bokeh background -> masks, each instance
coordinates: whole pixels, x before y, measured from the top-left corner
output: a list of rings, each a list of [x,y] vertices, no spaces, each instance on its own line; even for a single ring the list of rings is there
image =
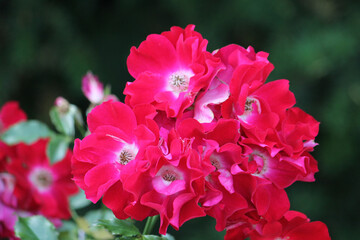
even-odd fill
[[[317,139],[319,145],[314,153],[320,168],[316,183],[297,183],[287,189],[292,209],[304,212],[313,220],[320,220],[326,223],[333,239],[358,239],[360,231],[360,96],[360,1],[312,0],[235,0],[231,1],[199,0],[166,0],[162,1],[136,0],[123,1],[107,0],[64,0],[60,1],[40,0],[0,0],[0,105],[9,100],[17,100],[30,117],[49,123],[48,111],[57,96],[62,96],[85,110],[88,104],[81,92],[81,78],[89,70],[100,77],[101,81],[112,86],[112,90],[121,100],[125,82],[132,80],[126,69],[126,60],[131,46],[138,46],[148,34],[166,31],[173,25],[184,27],[192,22],[209,42],[208,49],[211,51],[234,42],[245,47],[251,45],[258,51],[270,52],[269,60],[276,66],[269,80],[285,78],[290,80],[290,87],[297,99],[297,105],[321,122],[320,133]],[[214,231],[214,221],[207,218],[193,220],[186,223],[180,232],[169,230],[178,239],[221,239],[224,234]]]

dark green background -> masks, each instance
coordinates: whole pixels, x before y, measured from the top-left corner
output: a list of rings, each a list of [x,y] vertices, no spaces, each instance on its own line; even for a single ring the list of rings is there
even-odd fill
[[[32,0],[0,0],[0,105],[9,100],[18,100],[30,117],[49,123],[48,111],[57,96],[61,95],[84,110],[88,103],[81,93],[81,77],[90,69],[104,82],[112,85],[113,92],[122,99],[122,92],[126,81],[132,80],[126,69],[126,59],[131,46],[138,46],[148,34],[166,31],[173,25],[184,27],[190,23],[195,24],[198,31],[209,40],[209,50],[213,50],[231,43],[239,44],[245,47],[251,45],[258,51],[262,50],[270,53],[269,59],[276,67],[269,80],[285,78],[290,80],[290,87],[297,99],[297,105],[321,122],[320,133],[317,139],[319,145],[314,153],[320,168],[316,183],[297,183],[287,189],[293,209],[303,211],[313,220],[321,220],[327,224],[333,239],[357,239],[360,234],[360,198],[359,164],[360,110],[360,1],[310,0],[256,0],[213,1],[169,0],[160,1],[138,0],[119,1],[109,0],[64,0],[60,1]],[[177,239],[219,239],[222,235],[215,232],[213,220],[196,219],[185,224],[179,233],[173,232]]]

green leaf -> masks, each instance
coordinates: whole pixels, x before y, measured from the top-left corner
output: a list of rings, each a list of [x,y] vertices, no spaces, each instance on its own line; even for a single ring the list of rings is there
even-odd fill
[[[10,145],[16,144],[22,142],[29,144],[34,142],[40,138],[50,137],[51,133],[50,129],[44,124],[36,120],[30,120],[28,121],[27,121],[16,124],[8,129],[8,130],[1,135],[0,139],[6,143]]]
[[[50,110],[49,114],[52,122],[55,127],[59,132],[64,133],[65,131],[65,130],[60,117],[60,114],[57,107],[55,106],[53,106]]]
[[[100,219],[105,220],[111,220],[115,218],[115,217],[111,210],[106,208],[102,208],[100,209],[92,210],[86,213],[84,217],[91,225],[93,225],[99,222]]]
[[[171,235],[167,233],[166,235],[156,236],[158,235],[143,235],[142,238],[144,240],[175,240],[175,238]]]
[[[87,206],[91,204],[92,202],[86,198],[84,191],[80,189],[78,194],[70,198],[70,204],[72,209],[79,209]]]
[[[175,238],[171,235],[168,233],[165,234],[167,235],[162,235],[163,239],[170,240],[175,240]]]
[[[99,220],[98,226],[102,226],[115,235],[120,235],[128,237],[140,235],[140,231],[138,229],[131,221],[127,220],[125,220],[115,219],[117,218],[110,220]]]
[[[49,143],[47,147],[47,155],[52,163],[54,163],[64,158],[68,150],[68,147],[71,140],[69,137],[53,134],[55,135],[52,135]]]
[[[70,221],[63,221],[62,226],[58,229],[59,233],[58,239],[61,240],[77,239],[77,227],[75,223]]]
[[[68,220],[68,221],[63,220],[65,221],[62,221],[62,223],[61,228],[60,226],[57,230],[61,233],[62,232],[66,232],[76,230],[77,228],[76,224],[72,221]]]
[[[143,235],[142,238],[144,240],[164,240],[164,238],[160,236],[152,235]]]
[[[58,239],[58,234],[55,230],[55,229],[54,225],[45,218],[42,216],[34,216],[25,218],[19,217],[19,218],[15,226],[15,235],[23,240],[41,240],[45,239],[50,240],[54,240]]]

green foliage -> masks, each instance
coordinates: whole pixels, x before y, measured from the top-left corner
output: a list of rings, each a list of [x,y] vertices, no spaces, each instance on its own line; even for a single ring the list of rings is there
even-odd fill
[[[169,234],[168,234],[164,236],[148,235],[144,235],[142,236],[142,240],[174,240],[176,239]]]
[[[50,141],[47,147],[47,155],[52,163],[54,163],[58,161],[63,159],[65,157],[66,153],[68,150],[69,145],[72,140],[73,139],[65,136],[53,134],[50,139]]]
[[[94,210],[88,211],[84,216],[84,217],[91,225],[96,226],[100,219],[105,220],[111,220],[115,218],[115,217],[111,210],[103,206],[102,208]]]
[[[1,140],[10,145],[16,144],[22,142],[29,144],[35,142],[37,139],[42,138],[48,137],[52,134],[48,127],[44,124],[36,120],[28,120],[30,121],[25,121],[14,125],[1,135],[0,138]]]
[[[10,145],[13,145],[19,143],[23,143],[30,144],[36,141],[41,138],[50,138],[50,141],[47,147],[47,154],[52,164],[64,158],[70,144],[73,140],[73,138],[66,136],[56,134],[49,129],[46,124],[36,120],[29,120],[27,121],[21,122],[12,126],[0,136],[1,140]]]
[[[73,104],[69,104],[68,109],[64,110],[66,111],[62,111],[57,107],[55,106],[51,108],[50,113],[50,117],[52,122],[56,128],[59,132],[66,135],[67,136],[74,137],[75,133],[75,124],[79,124],[82,125],[83,123],[82,116],[80,110],[74,105]]]
[[[114,218],[113,219],[107,220],[99,219],[98,222],[98,226],[104,227],[106,229],[114,235],[116,240],[175,240],[175,238],[169,234],[165,235],[158,236],[156,235],[150,235],[146,234],[142,235],[137,227],[135,226],[133,221],[128,219],[126,220],[122,220]]]
[[[84,191],[81,189],[79,189],[79,193],[74,196],[73,195],[70,199],[70,204],[71,208],[75,210],[78,209],[83,208],[87,206],[92,203],[90,200],[86,199],[86,197]]]
[[[120,237],[130,237],[135,239],[141,235],[140,232],[133,222],[129,220],[122,220],[118,219],[114,218],[116,219],[106,220],[100,219],[98,225],[103,227],[105,228],[114,235],[120,235]]]
[[[63,221],[63,222],[62,226],[58,229],[56,230],[59,232],[59,236],[58,238],[59,240],[63,240],[78,239],[77,233],[78,234],[77,228],[75,223],[71,221]]]
[[[41,240],[45,239],[50,240],[54,240],[58,239],[58,234],[55,230],[55,229],[54,225],[45,218],[42,216],[34,216],[25,218],[19,217],[19,218],[15,226],[15,230],[16,236],[22,239],[23,240]]]

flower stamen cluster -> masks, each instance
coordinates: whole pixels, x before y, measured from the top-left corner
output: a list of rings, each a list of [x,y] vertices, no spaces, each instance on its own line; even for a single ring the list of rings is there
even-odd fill
[[[127,163],[135,158],[134,157],[134,156],[126,150],[122,150],[119,157],[119,163],[123,165],[129,164]]]
[[[176,72],[171,74],[169,78],[169,82],[170,86],[173,91],[173,92],[178,94],[181,92],[186,92],[188,89],[189,85],[190,77],[184,73],[180,71],[181,72]]]

